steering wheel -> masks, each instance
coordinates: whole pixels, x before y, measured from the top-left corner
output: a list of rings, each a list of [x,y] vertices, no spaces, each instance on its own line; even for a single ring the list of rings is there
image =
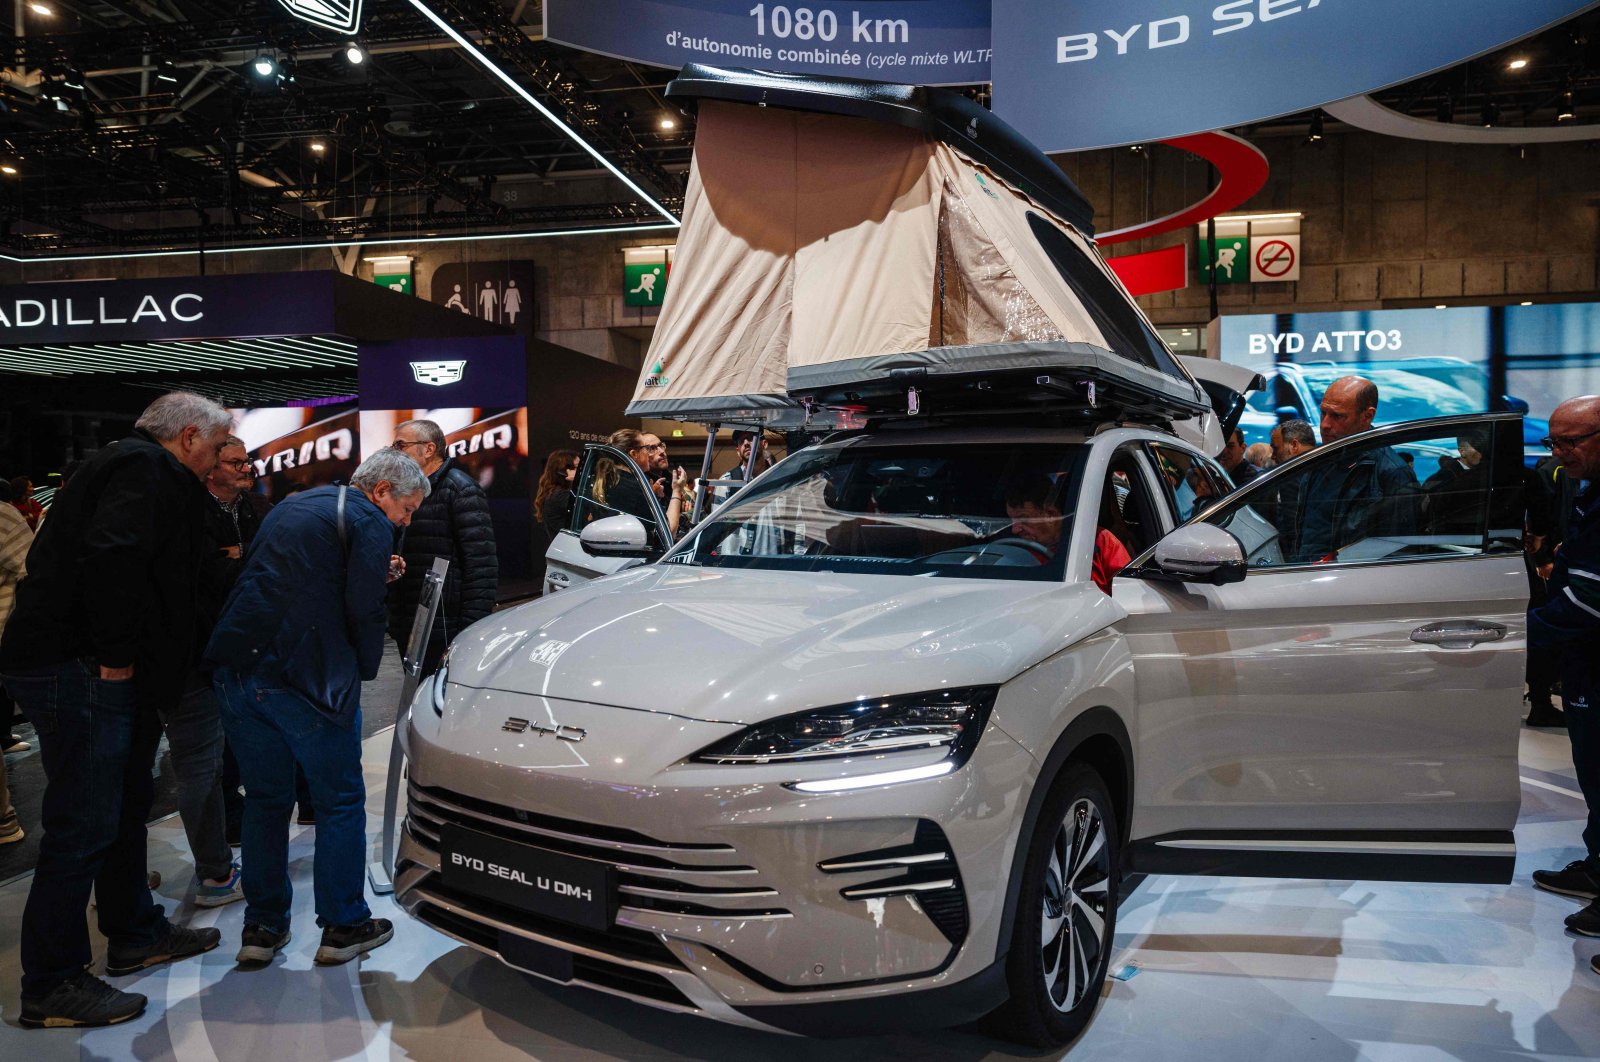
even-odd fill
[[[1001,547],[1005,546],[1020,547],[1031,553],[1040,565],[1048,563],[1054,558],[1054,551],[1032,540],[1019,536],[1007,536],[1002,538],[990,540],[983,543],[984,547],[990,546]]]

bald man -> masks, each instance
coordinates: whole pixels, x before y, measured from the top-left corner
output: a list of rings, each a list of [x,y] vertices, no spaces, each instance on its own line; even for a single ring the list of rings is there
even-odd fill
[[[1303,517],[1293,560],[1313,563],[1334,557],[1339,549],[1373,536],[1413,534],[1417,533],[1419,487],[1412,471],[1389,446],[1350,450],[1347,457],[1329,463],[1308,481],[1304,499]],[[1380,395],[1375,383],[1357,376],[1346,376],[1331,383],[1321,400],[1321,434],[1325,446],[1371,430]]]
[[[1600,396],[1591,395],[1563,402],[1552,415],[1547,443],[1563,464],[1566,476],[1585,483],[1571,511],[1568,536],[1556,553],[1547,602],[1528,612],[1529,647],[1554,649],[1559,652],[1564,707],[1578,783],[1589,809],[1583,839],[1587,855],[1560,870],[1534,871],[1533,880],[1540,888],[1589,901],[1588,906],[1565,919],[1568,928],[1583,935],[1600,936],[1600,713],[1600,567]]]

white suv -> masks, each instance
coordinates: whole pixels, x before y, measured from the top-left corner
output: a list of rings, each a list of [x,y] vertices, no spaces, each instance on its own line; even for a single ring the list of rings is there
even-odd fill
[[[1159,427],[1018,422],[887,423],[800,451],[775,467],[672,547],[632,515],[584,522],[570,545],[595,556],[655,561],[495,615],[466,631],[413,707],[408,730],[409,808],[396,879],[399,902],[422,922],[538,976],[749,1026],[828,1035],[959,1023],[1001,1009],[1005,1034],[1042,1046],[1067,1043],[1092,1016],[1110,962],[1119,882],[1137,872],[1508,882],[1519,799],[1516,764],[1526,585],[1521,548],[1521,435],[1516,415],[1475,415],[1396,426],[1324,446],[1235,492],[1212,460]],[[1368,472],[1395,451],[1468,457],[1459,475],[1419,460],[1414,483],[1377,493]]]

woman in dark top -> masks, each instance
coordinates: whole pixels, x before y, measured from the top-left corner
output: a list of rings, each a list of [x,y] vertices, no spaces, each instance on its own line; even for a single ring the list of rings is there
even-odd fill
[[[567,525],[573,501],[573,488],[580,455],[575,451],[563,449],[552,452],[549,456],[537,487],[535,499],[535,510],[547,535],[553,541],[557,533]]]

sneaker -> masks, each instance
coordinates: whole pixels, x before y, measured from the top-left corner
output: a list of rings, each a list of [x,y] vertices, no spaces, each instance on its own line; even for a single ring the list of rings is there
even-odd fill
[[[1564,920],[1568,929],[1585,936],[1600,937],[1600,900],[1595,900],[1581,910],[1570,915]]]
[[[26,837],[19,821],[14,821],[9,827],[0,828],[0,845],[19,843]]]
[[[29,751],[32,747],[30,743],[19,738],[15,735],[7,735],[0,743],[0,753],[8,754]]]
[[[1590,900],[1600,898],[1600,879],[1585,861],[1574,861],[1561,870],[1537,870],[1531,875],[1535,886],[1554,893]]]
[[[328,927],[324,929],[320,946],[314,957],[316,963],[322,965],[334,965],[346,962],[360,954],[374,949],[388,942],[393,936],[393,923],[387,919],[377,918],[349,926]]]
[[[29,1028],[60,1028],[105,1026],[128,1021],[142,1014],[147,1004],[147,997],[137,993],[123,992],[87,973],[81,973],[67,980],[42,997],[23,996],[21,1002],[20,1025]]]
[[[284,948],[291,939],[291,932],[287,929],[278,934],[264,927],[254,924],[246,924],[241,936],[241,946],[236,956],[236,961],[239,965],[249,967],[260,967],[270,963],[276,953]]]
[[[217,907],[244,899],[241,872],[237,863],[232,865],[230,874],[226,881],[220,884],[213,884],[211,879],[202,879],[197,883],[195,901],[196,906],[205,907]]]
[[[108,947],[106,959],[106,972],[108,976],[125,976],[153,966],[207,952],[217,947],[221,938],[220,931],[214,928],[193,929],[168,922],[164,933],[155,943],[141,946],[126,946],[112,942]]]

